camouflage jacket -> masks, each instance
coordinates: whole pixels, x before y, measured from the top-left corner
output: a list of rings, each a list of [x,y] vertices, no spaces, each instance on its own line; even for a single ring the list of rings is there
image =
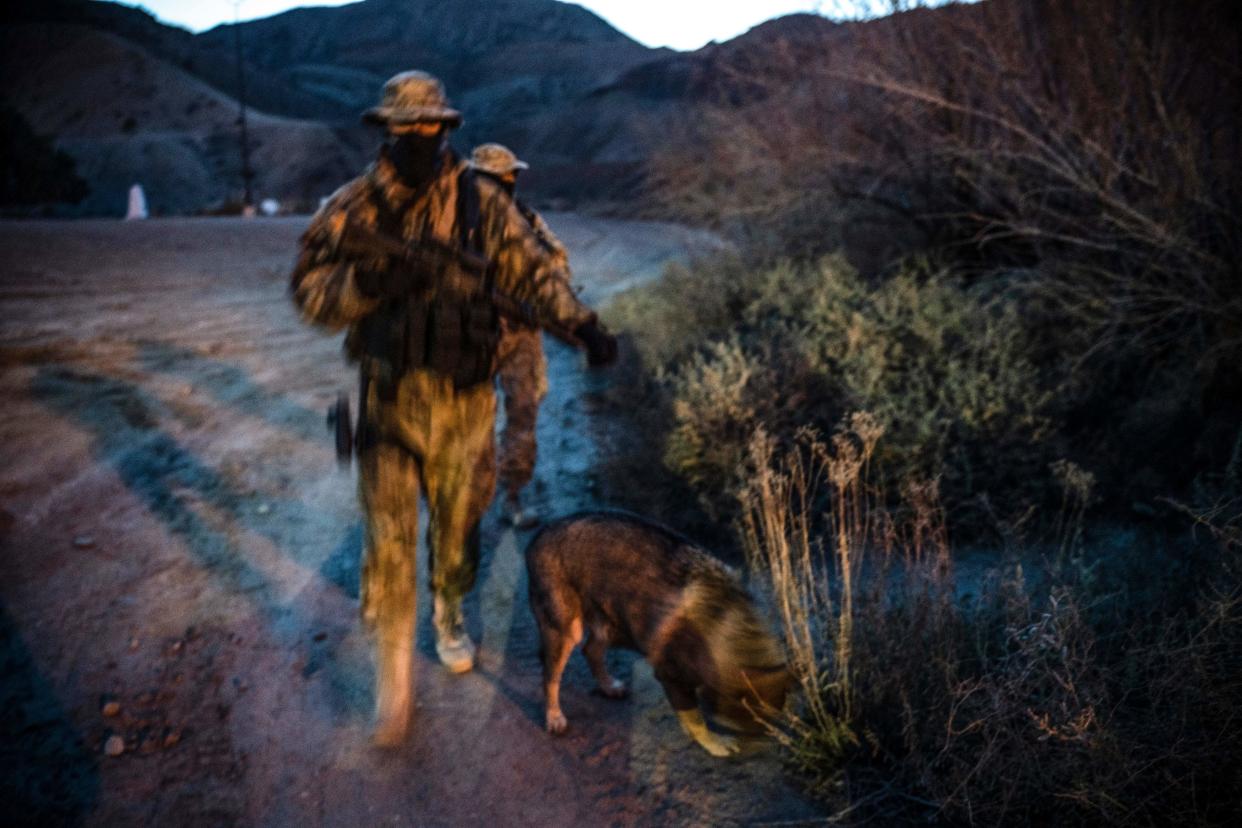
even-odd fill
[[[414,191],[399,180],[385,153],[363,174],[337,191],[313,218],[302,239],[302,251],[291,278],[292,297],[305,320],[333,331],[350,328],[345,345],[352,359],[383,361],[385,368],[397,374],[424,364],[420,314],[426,312],[427,290],[400,296],[377,295],[370,287],[369,274],[390,266],[381,256],[372,261],[344,255],[338,248],[347,221],[409,241],[430,237],[452,247],[461,245],[458,181],[473,181],[478,193],[478,231],[474,241],[479,253],[492,262],[496,288],[532,306],[538,314],[572,329],[594,317],[593,312],[578,300],[570,286],[563,247],[558,254],[539,234],[505,191],[485,176],[461,176],[466,166],[450,149],[443,158],[440,173],[428,184]],[[490,366],[464,369],[462,385],[490,377]],[[494,341],[491,352],[467,355],[472,359],[494,362]],[[429,365],[446,374],[456,372],[428,358]],[[430,291],[434,293],[437,274],[430,274]],[[435,331],[427,341],[434,343]]]
[[[559,268],[567,285],[576,296],[579,291],[571,286],[571,273],[567,251],[560,239],[554,234],[541,215],[518,198],[514,198],[515,203],[535,234],[541,245]],[[502,333],[507,334],[514,331],[530,331],[534,329],[515,320],[504,319],[502,323]]]

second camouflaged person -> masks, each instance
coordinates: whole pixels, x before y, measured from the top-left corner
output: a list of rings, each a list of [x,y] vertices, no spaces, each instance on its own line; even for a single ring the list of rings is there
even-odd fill
[[[521,493],[532,478],[537,456],[536,424],[539,407],[548,389],[541,333],[537,328],[502,319],[502,338],[498,350],[498,380],[504,398],[505,424],[500,438],[498,466],[500,487],[505,493],[505,509],[507,517],[517,528],[527,528],[539,522],[540,517],[534,506],[522,506]],[[570,276],[567,252],[540,215],[515,196],[517,175],[530,167],[505,146],[495,143],[487,143],[474,148],[470,163],[478,172],[494,179],[510,194],[548,254],[558,263],[567,281]]]
[[[448,133],[462,122],[461,114],[449,105],[440,81],[428,74],[411,70],[394,76],[384,86],[381,104],[367,111],[363,119],[383,127],[386,134],[378,158],[364,173],[337,191],[310,221],[291,280],[293,300],[306,320],[333,331],[347,329],[346,352],[360,367],[359,495],[365,518],[365,545],[361,584],[361,614],[374,634],[376,651],[376,743],[389,746],[403,740],[410,718],[416,599],[415,573],[420,493],[428,505],[431,582],[437,655],[451,672],[471,670],[475,647],[463,629],[462,600],[474,585],[479,555],[478,525],[495,492],[493,372],[501,329],[493,287],[530,306],[541,319],[571,330],[586,347],[591,365],[615,360],[616,344],[569,288],[561,263],[548,251],[503,188],[475,171],[447,145]],[[413,270],[405,260],[349,244],[355,232],[397,239],[413,250],[458,253]],[[483,280],[466,278],[465,261],[490,261]]]

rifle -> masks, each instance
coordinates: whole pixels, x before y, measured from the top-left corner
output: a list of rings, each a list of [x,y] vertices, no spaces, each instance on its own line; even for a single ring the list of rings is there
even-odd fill
[[[347,220],[337,249],[343,253],[360,257],[387,256],[414,274],[423,274],[429,271],[456,270],[458,278],[446,286],[465,294],[480,293],[487,289],[492,263],[475,253],[434,239],[425,238],[410,244]],[[344,467],[348,465],[355,450],[361,450],[366,416],[368,376],[363,370],[360,383],[359,416],[356,423],[352,420],[348,394],[340,393],[335,404],[327,411],[327,427],[334,434],[337,462]],[[489,293],[489,298],[501,316],[526,325],[543,329],[556,338],[578,349],[585,349],[585,344],[568,328],[555,321],[542,317],[529,305],[493,287]]]
[[[338,247],[341,252],[358,256],[387,256],[415,273],[424,273],[430,270],[444,271],[446,265],[456,265],[460,276],[447,288],[464,293],[480,293],[487,289],[488,279],[494,265],[485,258],[471,251],[432,238],[424,238],[410,244],[347,220]],[[585,349],[585,344],[566,326],[542,316],[530,305],[492,286],[488,297],[501,316],[528,326],[541,328],[557,339],[578,349]]]

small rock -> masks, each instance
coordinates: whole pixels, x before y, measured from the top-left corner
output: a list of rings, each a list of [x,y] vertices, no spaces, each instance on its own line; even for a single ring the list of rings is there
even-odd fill
[[[129,646],[130,651],[134,651],[138,649],[140,643],[138,638],[135,637],[130,639]]]
[[[258,514],[263,515],[268,514],[271,510],[270,504],[262,503],[258,505],[256,510]]]
[[[113,700],[106,703],[102,709],[102,714],[106,717],[115,717],[121,712],[121,704],[117,701]]]
[[[166,735],[163,741],[164,748],[170,748],[176,746],[179,742],[182,735],[180,730],[174,730]]]
[[[324,641],[327,637],[327,633],[323,632],[318,632],[313,637],[314,642],[320,642]]]
[[[95,544],[95,540],[93,536],[89,535],[79,535],[74,538],[73,543],[74,547],[81,549],[87,549],[93,547]]]
[[[118,735],[112,735],[106,740],[104,748],[105,754],[111,757],[116,757],[121,755],[125,750],[125,743],[123,738]]]

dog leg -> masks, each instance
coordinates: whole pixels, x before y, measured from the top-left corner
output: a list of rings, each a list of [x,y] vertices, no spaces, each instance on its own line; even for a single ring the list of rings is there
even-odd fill
[[[560,707],[559,698],[559,690],[562,674],[574,646],[581,640],[583,632],[581,618],[576,618],[570,623],[568,633],[563,633],[549,625],[542,625],[544,656],[545,721],[547,731],[552,734],[561,734],[567,729],[568,723]]]
[[[725,757],[738,753],[741,747],[736,739],[713,733],[708,728],[699,708],[695,686],[680,673],[677,666],[665,663],[655,669],[655,676],[660,682],[683,730],[697,743],[714,756]]]
[[[717,757],[726,757],[739,753],[741,746],[736,738],[724,736],[712,732],[708,729],[701,712],[696,707],[686,710],[677,710],[678,721],[684,731],[710,754]]]
[[[628,689],[625,683],[613,677],[608,671],[606,664],[607,639],[599,630],[591,629],[583,646],[583,652],[601,691],[607,698],[618,699],[624,698],[628,693]]]

